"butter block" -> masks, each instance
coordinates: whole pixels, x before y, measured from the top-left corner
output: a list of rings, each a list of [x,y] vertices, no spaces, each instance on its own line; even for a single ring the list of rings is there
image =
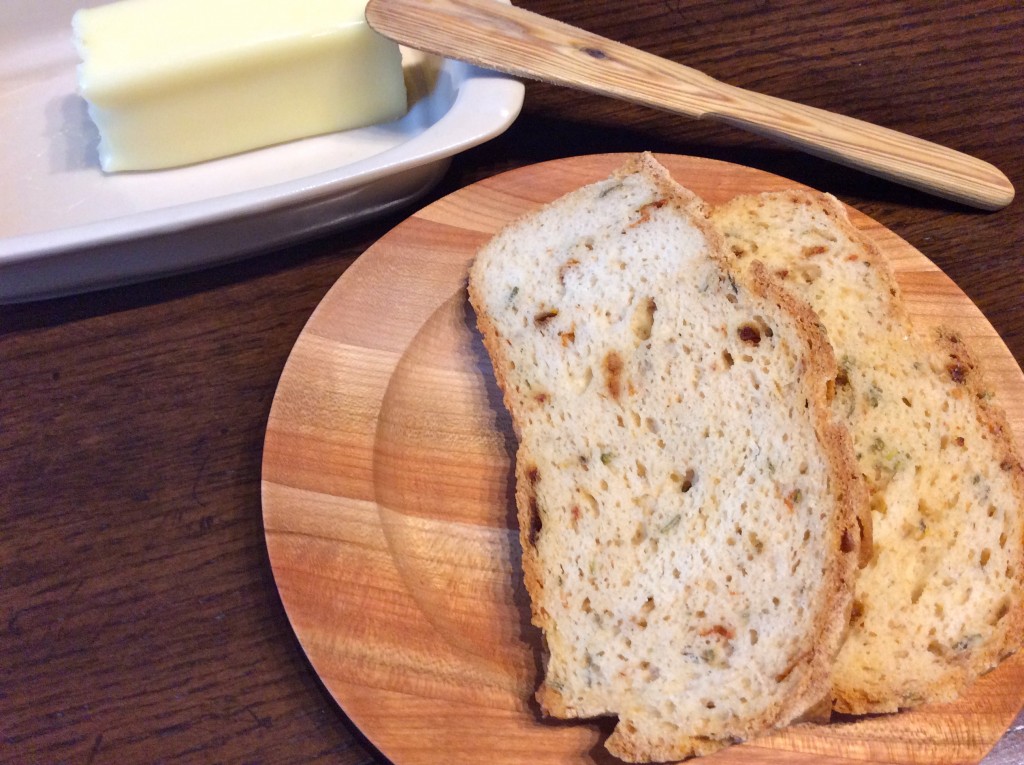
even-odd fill
[[[152,170],[189,164],[301,138],[393,120],[405,114],[407,103],[399,47],[370,29],[364,18],[366,0],[124,0],[75,13],[72,21],[75,39],[82,61],[78,72],[80,92],[100,133],[100,162],[105,171]]]

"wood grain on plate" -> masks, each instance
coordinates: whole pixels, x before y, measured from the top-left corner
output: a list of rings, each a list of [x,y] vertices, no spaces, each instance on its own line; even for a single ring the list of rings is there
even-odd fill
[[[324,298],[297,342],[281,378],[267,429],[263,469],[264,525],[274,577],[295,632],[325,686],[364,734],[396,764],[469,762],[508,763],[613,762],[600,745],[611,722],[565,723],[541,720],[533,697],[539,665],[539,633],[532,627],[521,577],[513,494],[514,437],[465,296],[466,269],[477,248],[506,222],[581,185],[604,177],[625,160],[624,155],[595,155],[525,167],[476,183],[420,210],[366,251]],[[977,763],[1005,730],[1024,700],[1024,659],[1015,656],[976,683],[960,701],[893,715],[845,719],[827,726],[801,725],[723,751],[705,761],[728,763]],[[940,320],[961,330],[980,356],[1019,442],[1024,442],[1024,378],[1008,350],[975,306],[934,264],[903,240],[864,215],[851,211],[854,222],[877,240],[892,262],[912,313],[922,325]],[[794,187],[787,179],[731,164],[681,156],[660,156],[677,179],[713,204],[746,192]]]

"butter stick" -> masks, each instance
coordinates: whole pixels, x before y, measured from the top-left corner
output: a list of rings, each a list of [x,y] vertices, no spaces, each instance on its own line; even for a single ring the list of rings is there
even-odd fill
[[[185,165],[313,135],[355,128],[396,119],[405,113],[407,106],[399,47],[370,29],[364,20],[365,0],[124,0],[76,12],[72,24],[80,56],[79,89],[100,132],[100,164],[105,171],[150,170]]]

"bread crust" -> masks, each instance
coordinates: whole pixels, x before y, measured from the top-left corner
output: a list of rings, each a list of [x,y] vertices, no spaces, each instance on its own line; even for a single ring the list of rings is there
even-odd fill
[[[792,680],[785,696],[751,719],[735,720],[727,736],[690,735],[665,738],[646,736],[620,721],[605,746],[620,759],[634,762],[674,760],[709,753],[740,739],[747,738],[796,719],[828,693],[831,664],[849,622],[852,585],[863,534],[860,521],[867,498],[853,455],[849,432],[833,417],[830,402],[838,367],[822,326],[810,307],[779,286],[763,268],[740,276],[729,264],[721,234],[708,220],[709,208],[696,195],[675,183],[650,154],[637,155],[612,176],[613,180],[640,173],[655,186],[663,202],[688,218],[709,244],[710,258],[741,289],[772,305],[791,319],[802,347],[804,373],[799,381],[805,405],[812,413],[814,430],[829,471],[834,508],[829,516],[821,601],[807,604],[817,614],[812,627],[803,635],[792,666],[785,672]],[[470,271],[469,298],[476,312],[477,323],[520,443],[516,457],[516,499],[524,581],[531,598],[532,620],[543,632],[547,646],[556,635],[558,625],[542,605],[546,585],[537,549],[537,537],[544,532],[537,498],[538,484],[546,479],[538,469],[539,459],[523,441],[524,402],[509,383],[509,340],[503,336],[488,310],[479,256]],[[545,715],[563,719],[583,716],[546,675],[535,694]],[[507,225],[499,237],[532,225],[535,212]],[[558,205],[587,191],[583,188],[551,204]]]

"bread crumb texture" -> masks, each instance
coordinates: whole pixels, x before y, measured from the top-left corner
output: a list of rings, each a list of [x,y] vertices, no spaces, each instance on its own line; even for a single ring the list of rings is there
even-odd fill
[[[574,192],[505,228],[481,250],[470,271],[470,297],[519,439],[517,489],[524,571],[535,623],[542,628],[547,648],[545,677],[537,696],[545,713],[562,718],[619,716],[607,749],[627,761],[670,760],[707,752],[792,720],[829,692],[828,672],[848,621],[857,544],[852,507],[858,486],[850,443],[831,420],[828,397],[838,368],[812,315],[799,313],[763,274],[737,279],[726,266],[726,250],[701,201],[674,183],[647,154],[607,179]],[[990,568],[1007,556],[998,544],[988,552]]]
[[[840,366],[833,406],[850,427],[860,471],[868,484],[873,533],[872,556],[857,578],[850,634],[839,654],[833,677],[835,709],[849,713],[888,712],[926,702],[949,700],[1020,645],[1024,628],[1021,579],[1024,574],[1024,496],[1020,460],[1004,416],[964,343],[950,330],[916,333],[901,301],[894,275],[876,247],[850,224],[841,203],[826,194],[786,192],[738,198],[714,210],[713,219],[725,236],[737,266],[762,262],[785,287],[809,303],[826,327]]]

